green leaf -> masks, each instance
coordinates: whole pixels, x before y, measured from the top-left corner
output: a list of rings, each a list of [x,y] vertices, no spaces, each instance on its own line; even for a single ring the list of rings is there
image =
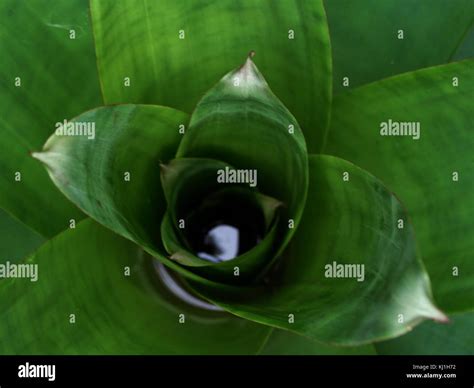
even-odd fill
[[[193,309],[176,301],[156,284],[150,257],[146,256],[137,246],[89,220],[84,220],[74,229],[66,231],[51,240],[37,251],[27,262],[31,264],[38,264],[38,282],[31,282],[27,279],[10,279],[0,282],[0,290],[3,302],[0,314],[0,348],[3,354],[252,354],[258,350],[268,334],[268,328],[226,314]],[[179,323],[180,314],[184,314],[185,323]]]
[[[461,40],[456,52],[453,53],[453,61],[459,61],[465,59],[474,59],[474,19],[470,27],[465,34]]]
[[[405,333],[422,320],[428,318],[444,321],[446,317],[432,303],[428,278],[417,256],[414,233],[406,214],[398,200],[373,176],[344,160],[328,156],[310,156],[310,184],[304,216],[300,226],[277,273],[273,275],[266,287],[255,288],[248,298],[235,299],[198,284],[192,285],[198,292],[234,314],[258,322],[295,332],[326,343],[350,346],[358,345],[397,336]],[[402,230],[397,227],[399,218],[405,220],[405,226]],[[344,278],[340,277],[339,268],[333,271],[335,265],[352,267],[342,267]]]
[[[164,256],[166,255],[160,241],[160,226],[166,207],[160,181],[160,163],[172,158],[181,139],[178,128],[181,124],[187,122],[188,116],[184,113],[166,107],[130,104],[99,108],[86,112],[72,120],[71,123],[84,123],[90,127],[95,126],[95,136],[66,136],[55,134],[48,139],[42,151],[33,155],[44,163],[52,179],[59,189],[75,204],[86,213],[103,225],[117,233],[139,244],[167,264],[174,264]],[[174,265],[173,269],[180,270],[180,266]]]
[[[414,225],[417,241],[432,282],[435,299],[441,308],[450,312],[472,310],[474,298],[463,297],[474,294],[474,240],[469,231],[474,230],[474,209],[471,198],[474,190],[474,138],[472,134],[472,103],[474,96],[474,61],[470,60],[431,68],[399,76],[366,86],[340,96],[334,102],[332,124],[326,152],[345,158],[366,169],[384,181],[400,198],[407,208]],[[394,122],[420,123],[419,140],[412,139],[418,136],[380,136],[381,125],[390,119]]]
[[[393,355],[474,355],[474,337],[472,329],[474,326],[474,312],[467,313],[458,313],[450,316],[450,322],[444,325],[440,325],[432,322],[424,322],[406,335],[396,339],[375,344],[378,354]]]
[[[275,92],[299,121],[304,131],[310,151],[318,151],[322,145],[328,120],[331,91],[331,56],[327,26],[322,1],[284,0],[279,1],[265,0],[257,2],[250,0],[221,0],[217,2],[198,2],[191,0],[134,1],[91,0],[91,8],[99,72],[106,103],[146,103],[166,105],[188,112],[192,110],[204,92],[208,90],[227,72],[238,64],[250,50],[255,50],[259,66]],[[124,86],[125,77],[130,79],[130,87]]]
[[[183,265],[192,267],[193,272],[201,274],[209,278],[224,280],[228,282],[240,282],[255,279],[257,272],[262,269],[273,257],[280,246],[278,240],[281,235],[278,231],[278,219],[277,212],[281,206],[281,202],[261,194],[252,188],[241,184],[219,182],[219,173],[227,169],[234,170],[232,166],[220,161],[201,158],[182,158],[172,160],[169,164],[163,165],[161,177],[163,190],[168,204],[168,210],[163,220],[161,231],[161,237],[164,245],[171,258]],[[261,242],[252,249],[230,261],[214,263],[196,256],[189,243],[186,234],[190,229],[189,223],[194,219],[200,221],[216,211],[216,206],[223,203],[234,204],[245,199],[246,203],[251,204],[255,212],[261,211],[265,236]],[[235,267],[239,267],[239,276],[235,277]],[[187,223],[180,228],[180,220]]]
[[[288,242],[301,218],[305,202],[308,180],[307,154],[305,140],[296,120],[272,92],[262,75],[249,57],[243,66],[225,75],[218,84],[203,97],[192,114],[189,127],[178,148],[177,157],[202,157],[217,159],[228,163],[238,169],[255,170],[257,177],[257,186],[260,192],[283,202],[282,217],[282,226],[287,236],[282,240],[281,249]],[[294,228],[288,228],[288,219],[294,220]]]
[[[433,0],[429,1],[407,0],[326,0],[325,5],[328,17],[334,66],[334,91],[339,92],[347,89],[343,84],[343,77],[349,77],[349,87],[351,88],[393,75],[426,67],[450,62],[454,53],[462,41],[463,36],[470,27],[474,19],[474,2],[470,0]],[[403,30],[403,39],[399,39],[399,30]]]
[[[191,212],[196,210],[204,200],[210,196],[214,195],[219,191],[231,189],[242,190],[242,195],[247,196],[254,197],[259,207],[263,211],[265,226],[267,230],[272,222],[277,208],[282,205],[279,201],[258,193],[251,184],[226,182],[220,182],[219,177],[224,178],[224,172],[234,170],[235,168],[224,162],[216,160],[203,158],[180,158],[171,160],[168,164],[161,164],[161,179],[163,190],[168,206],[168,210],[173,220],[176,227],[179,227],[178,220],[185,217]]]
[[[44,240],[40,235],[13,217],[1,208],[0,210],[0,264],[3,264],[8,261],[11,262],[17,262],[21,259],[35,250]]]
[[[341,347],[326,345],[302,336],[284,330],[274,329],[273,330],[262,348],[259,352],[260,355],[374,355],[377,354],[373,345],[367,345],[355,347]]]
[[[49,0],[37,0],[25,1],[7,0],[0,3],[0,46],[3,53],[0,65],[0,83],[2,91],[0,95],[0,153],[2,157],[0,163],[0,206],[45,237],[50,237],[67,228],[71,218],[77,221],[84,217],[54,186],[41,166],[29,156],[29,152],[39,148],[52,132],[55,123],[68,119],[90,108],[102,104],[92,38],[88,16],[88,2],[81,0],[55,2],[54,7]],[[75,33],[75,39],[69,38]]]

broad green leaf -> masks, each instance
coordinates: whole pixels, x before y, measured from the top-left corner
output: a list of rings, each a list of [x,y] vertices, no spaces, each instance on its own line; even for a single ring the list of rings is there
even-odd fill
[[[102,101],[99,87],[92,35],[88,15],[88,2],[84,0],[58,1],[53,4],[47,0],[33,0],[29,1],[5,0],[0,3],[0,50],[2,54],[0,61],[0,156],[0,206],[45,237],[51,237],[68,227],[70,218],[78,221],[84,217],[54,186],[41,166],[28,153],[39,148],[53,131],[55,122],[61,122],[95,106],[100,105]]]
[[[299,335],[283,330],[273,329],[264,345],[258,354],[263,355],[373,355],[377,354],[373,345],[368,345],[353,347],[332,346],[320,343],[303,336]]]
[[[102,107],[84,113],[73,120],[72,124],[84,124],[93,129],[92,136],[67,136],[56,133],[51,136],[45,144],[42,151],[32,155],[44,163],[52,179],[62,192],[81,209],[101,223],[123,236],[153,241],[159,236],[159,225],[166,206],[161,188],[159,163],[172,157],[181,138],[178,129],[179,124],[187,121],[187,115],[173,109],[156,106],[134,105],[120,105],[109,107]]]
[[[474,2],[470,0],[433,0],[427,1],[409,0],[325,0],[325,7],[327,12],[333,57],[334,77],[334,91],[338,92],[393,75],[426,67],[450,62],[453,56],[474,19]],[[343,84],[345,76],[349,79],[348,87]]]
[[[474,355],[474,335],[473,331],[474,323],[474,312],[467,313],[458,313],[449,316],[450,322],[444,325],[440,325],[432,322],[424,322],[406,335],[396,339],[375,344],[378,354],[393,355]]]
[[[373,176],[344,160],[329,156],[310,156],[310,185],[303,219],[279,269],[273,276],[266,287],[254,289],[251,297],[236,299],[214,292],[211,288],[196,284],[193,285],[198,292],[234,314],[254,321],[295,332],[326,343],[353,346],[394,337],[405,333],[426,318],[443,321],[447,318],[433,305],[428,278],[417,255],[414,234],[406,213],[396,198]],[[405,220],[404,229],[398,229],[398,219]]]
[[[145,247],[149,252],[168,264],[160,238],[160,226],[166,207],[160,181],[160,164],[172,158],[182,137],[179,133],[179,126],[188,120],[188,115],[170,108],[157,106],[128,104],[108,107],[103,107],[86,112],[72,120],[71,123],[83,123],[91,128],[93,123],[95,130],[94,136],[68,136],[53,134],[45,144],[42,152],[34,153],[34,157],[44,163],[54,183],[70,200],[86,213],[103,225],[117,233]],[[174,265],[175,269],[179,270],[180,266]]]
[[[0,264],[4,264],[7,262],[17,262],[27,255],[33,252],[44,240],[39,234],[26,226],[2,209],[0,209]]]
[[[60,234],[41,247],[27,262],[38,265],[38,282],[31,282],[27,279],[10,279],[0,282],[0,292],[2,296],[2,308],[0,312],[0,353],[5,354],[252,354],[258,350],[268,334],[268,328],[226,314],[194,309],[179,303],[156,284],[150,257],[146,256],[140,248],[90,220],[85,220],[72,229]],[[184,314],[185,323],[180,323],[180,314]]]
[[[98,65],[104,95],[105,103],[148,103],[170,106],[190,113],[204,93],[212,87],[223,75],[236,66],[252,49],[257,53],[256,60],[276,94],[296,117],[303,129],[310,151],[318,151],[322,145],[328,120],[331,91],[331,57],[328,32],[322,1],[286,0],[275,1],[231,0],[207,1],[181,0],[139,1],[91,0],[91,8]]]
[[[200,101],[191,117],[189,127],[177,151],[177,157],[194,157],[211,158],[223,161],[241,170],[254,171],[257,177],[256,185],[259,191],[282,202],[282,227],[287,235],[281,245],[282,249],[289,240],[301,218],[306,196],[308,180],[307,154],[305,140],[296,120],[272,92],[262,75],[249,57],[243,66],[227,74]],[[293,220],[293,228],[289,228],[289,220]]]
[[[334,102],[332,123],[326,152],[345,158],[369,171],[384,181],[389,188],[395,192],[406,206],[415,228],[416,238],[433,285],[434,296],[440,307],[449,312],[470,310],[474,307],[474,299],[466,296],[474,294],[474,240],[470,231],[474,230],[474,205],[472,198],[474,187],[474,142],[473,129],[474,61],[470,60],[431,68],[399,76],[366,86],[340,96]],[[381,126],[389,125],[389,120],[393,123],[414,123],[405,125],[405,132],[414,136],[381,136]],[[416,125],[419,125],[419,140],[416,135]]]

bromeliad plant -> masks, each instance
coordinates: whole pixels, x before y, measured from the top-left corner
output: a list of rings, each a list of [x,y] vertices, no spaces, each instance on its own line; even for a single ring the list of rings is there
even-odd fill
[[[61,1],[50,11],[44,1],[2,3],[1,41],[7,46],[1,64],[2,86],[2,207],[38,233],[25,229],[5,214],[3,223],[23,234],[25,244],[33,249],[46,239],[26,263],[38,265],[38,282],[7,278],[1,281],[0,346],[1,353],[174,353],[353,354],[472,351],[472,337],[467,337],[472,318],[474,209],[469,196],[474,188],[472,118],[474,61],[467,60],[405,73],[363,86],[357,86],[395,74],[448,61],[470,50],[460,43],[472,21],[472,2],[458,0],[445,9],[443,4],[411,4],[405,8],[397,2],[327,1],[328,25],[322,1],[153,1]],[[450,27],[437,48],[426,48],[418,31],[443,31],[439,23]],[[398,340],[382,341],[405,334],[425,319],[447,323],[447,313],[454,325],[426,324]],[[221,77],[237,65],[249,50],[253,50],[243,65]],[[376,15],[364,15],[370,3]],[[367,32],[368,18],[376,25]],[[27,254],[18,247],[13,256]],[[431,7],[443,9],[441,18]]]

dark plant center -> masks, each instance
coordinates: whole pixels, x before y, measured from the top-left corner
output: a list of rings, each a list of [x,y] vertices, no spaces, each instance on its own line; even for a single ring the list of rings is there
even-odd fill
[[[260,242],[265,233],[265,227],[263,215],[258,206],[250,200],[231,196],[204,202],[202,206],[188,217],[186,221],[186,238],[188,243],[197,256],[209,261],[216,262],[228,261],[250,250]]]

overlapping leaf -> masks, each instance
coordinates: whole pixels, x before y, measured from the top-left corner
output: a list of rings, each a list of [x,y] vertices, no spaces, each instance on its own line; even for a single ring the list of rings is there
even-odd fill
[[[105,226],[140,245],[174,269],[191,278],[193,286],[206,297],[242,317],[332,343],[351,345],[402,335],[424,318],[446,320],[433,304],[428,280],[420,262],[410,221],[396,198],[375,178],[347,162],[326,156],[311,158],[310,198],[303,215],[308,180],[305,142],[295,118],[276,99],[251,61],[226,77],[201,100],[188,127],[188,115],[165,107],[137,105],[108,107],[86,112],[72,121],[96,123],[96,138],[52,136],[37,158],[45,163],[54,182],[69,199]],[[198,4],[192,0],[149,2],[91,0],[91,12],[95,32],[97,61],[105,102],[160,103],[191,112],[201,95],[250,50],[257,50],[257,61],[275,92],[301,123],[310,151],[320,151],[325,139],[331,95],[331,63],[326,21],[321,1],[232,1]],[[186,313],[187,325],[179,325],[177,313],[187,310],[174,300],[171,308],[164,290],[155,291],[141,249],[88,220],[44,245],[28,263],[51,263],[40,271],[40,281],[26,289],[23,279],[0,281],[0,292],[6,301],[0,314],[0,351],[10,353],[254,353],[372,353],[372,346],[341,350],[312,342],[287,331],[276,330],[269,336],[268,328],[226,315],[219,318]],[[473,228],[473,208],[467,199],[474,188],[472,146],[473,61],[395,77],[351,92],[336,99],[327,151],[349,159],[383,179],[408,205],[440,306],[454,312],[472,309],[470,299],[456,296],[473,294],[472,242],[465,233]],[[29,2],[5,2],[0,9],[6,20],[0,29],[0,42],[11,55],[2,57],[2,149],[0,205],[48,238],[83,216],[47,180],[44,171],[27,153],[40,147],[56,123],[101,103],[86,1],[60,2],[54,9],[37,0]],[[259,189],[286,205],[283,219],[303,220],[283,263],[266,279],[267,287],[226,287],[200,276],[165,256],[184,244],[165,211],[166,203],[161,189],[159,164],[173,158],[181,138],[178,129],[187,128],[178,156],[216,158],[240,168],[258,168]],[[394,74],[468,55],[470,43],[462,40],[472,22],[473,2],[458,0],[448,11],[437,2],[427,18],[427,5],[406,1],[411,7],[400,7],[399,1],[374,2],[366,16],[358,1],[327,1],[333,36],[337,88],[345,75],[353,86]],[[448,328],[427,323],[413,334],[376,347],[382,353],[443,352],[441,342],[422,349],[421,341],[434,335],[443,339]],[[378,138],[378,125],[385,120],[421,122],[421,139]],[[327,278],[325,266],[334,263],[365,266],[364,280]],[[249,270],[275,246],[276,233],[256,247],[248,266]],[[469,314],[456,315],[454,334],[469,344],[473,338],[463,336],[472,321]],[[377,28],[382,34],[367,34],[367,19],[385,24]],[[446,353],[467,352],[465,345],[446,344]],[[359,16],[340,23],[353,6]],[[434,49],[425,42],[436,34],[439,45]],[[52,306],[44,302],[59,295],[66,295]],[[32,233],[31,246],[36,246],[42,238]],[[290,230],[280,247],[288,242],[294,230]],[[7,218],[6,229],[18,227]],[[233,268],[244,256],[225,265]],[[123,272],[126,267],[133,269],[130,278]],[[18,39],[17,25],[25,25]],[[177,210],[168,202],[170,215]],[[69,323],[72,312],[78,321]],[[405,39],[396,38],[401,29]],[[17,254],[7,248],[8,257]]]
[[[233,167],[223,162],[211,159],[197,158],[181,158],[172,160],[169,164],[162,165],[162,184],[168,207],[167,213],[163,219],[161,230],[161,237],[164,245],[172,259],[186,266],[193,267],[193,271],[214,279],[224,279],[228,282],[255,280],[259,272],[275,255],[280,245],[279,239],[281,235],[278,228],[278,211],[282,203],[258,192],[253,188],[243,184],[225,183],[218,182],[217,177],[219,172]],[[179,221],[193,216],[199,222],[210,213],[223,211],[222,207],[215,209],[216,204],[223,201],[227,209],[231,208],[233,213],[237,215],[244,210],[234,209],[234,205],[243,199],[249,204],[253,204],[251,213],[260,214],[263,231],[263,240],[253,248],[231,261],[216,263],[198,257],[189,244],[187,237],[189,227],[184,226],[180,228]],[[237,278],[234,273],[236,267],[240,271]]]
[[[222,313],[215,313],[196,310],[177,301],[163,289],[157,289],[152,274],[151,259],[140,248],[90,220],[85,220],[74,229],[65,232],[50,240],[28,259],[27,264],[38,264],[38,281],[32,284],[29,279],[9,279],[0,281],[0,290],[2,297],[2,308],[0,312],[0,353],[5,354],[215,354],[254,354],[262,345],[268,334],[269,328]]]
[[[244,65],[224,76],[201,100],[192,114],[188,130],[178,148],[177,157],[193,157],[212,158],[226,162],[238,169],[255,172],[257,177],[257,187],[259,191],[282,202],[282,228],[286,233],[280,244],[280,252],[290,239],[300,221],[304,207],[308,182],[307,151],[304,137],[298,124],[293,116],[271,91],[263,76],[249,57]],[[293,226],[288,228],[291,221]]]
[[[40,235],[23,224],[2,209],[0,209],[0,264],[3,264],[8,261],[11,262],[16,262],[34,251],[44,240]]]
[[[426,317],[442,321],[447,318],[433,305],[428,278],[419,260],[415,244],[415,237],[406,213],[396,198],[373,176],[349,163],[337,158],[326,156],[311,156],[310,161],[310,184],[307,203],[302,222],[289,248],[287,259],[266,287],[254,289],[250,297],[235,299],[195,283],[194,288],[207,298],[235,314],[252,320],[288,330],[328,343],[355,345],[388,338],[403,334]],[[399,220],[404,220],[404,228],[399,228]]]
[[[471,235],[474,225],[474,205],[472,198],[474,187],[474,157],[473,114],[474,84],[474,61],[470,60],[447,65],[435,67],[395,77],[354,90],[335,99],[333,109],[333,117],[326,152],[345,158],[370,171],[385,182],[401,199],[406,206],[414,225],[422,256],[432,281],[435,298],[443,309],[450,311],[465,311],[473,308],[474,299],[459,297],[459,295],[474,295],[474,240]],[[390,124],[404,126],[405,136],[381,136],[381,127]],[[418,140],[415,130],[419,126]]]
[[[203,94],[231,69],[235,67],[250,50],[257,52],[259,66],[276,94],[297,118],[304,131],[310,151],[318,151],[322,145],[328,121],[331,90],[331,55],[325,14],[321,0],[308,1],[302,0],[261,1],[245,0],[221,0],[217,2],[186,0],[135,1],[91,0],[91,9],[100,77],[106,103],[150,103],[170,106],[190,113]]]
[[[172,159],[180,139],[179,126],[188,120],[188,116],[184,113],[166,107],[141,105],[119,105],[110,107],[104,107],[89,111],[75,118],[71,123],[80,123],[95,128],[94,136],[65,136],[55,133],[46,143],[42,152],[34,153],[35,157],[44,163],[53,181],[66,196],[81,209],[96,220],[115,232],[143,246],[156,256],[172,265],[167,258],[160,239],[160,226],[166,207],[160,181],[160,163]],[[174,265],[179,271],[180,266]]]

